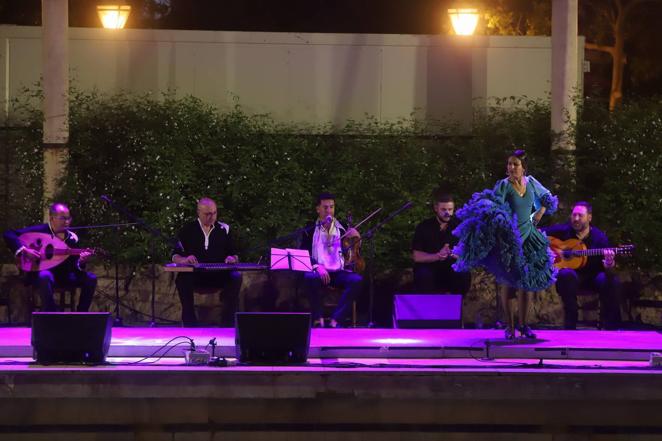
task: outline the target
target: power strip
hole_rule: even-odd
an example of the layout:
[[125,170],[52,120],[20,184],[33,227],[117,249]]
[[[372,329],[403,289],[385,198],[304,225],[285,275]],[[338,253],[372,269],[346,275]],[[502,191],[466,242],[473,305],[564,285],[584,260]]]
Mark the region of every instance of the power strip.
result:
[[207,351],[203,350],[185,350],[185,357],[186,365],[205,365],[205,366],[209,363],[210,359],[210,355]]

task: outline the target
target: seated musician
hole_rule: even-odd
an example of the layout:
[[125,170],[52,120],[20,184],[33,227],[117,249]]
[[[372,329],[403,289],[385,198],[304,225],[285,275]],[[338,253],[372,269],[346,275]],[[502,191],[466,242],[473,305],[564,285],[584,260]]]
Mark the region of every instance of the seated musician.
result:
[[314,271],[304,273],[304,287],[311,304],[311,311],[314,327],[324,327],[325,323],[322,316],[321,286],[325,285],[342,288],[343,292],[328,325],[333,328],[340,327],[351,311],[353,301],[357,298],[362,288],[362,276],[354,272],[346,270],[340,237],[347,232],[347,237],[360,238],[359,232],[354,229],[346,230],[335,217],[335,195],[328,193],[321,193],[316,201],[317,220],[313,226],[312,222],[300,238],[299,248],[309,250]]
[[[42,311],[59,311],[54,299],[54,289],[60,287],[68,288],[79,287],[81,291],[76,311],[85,312],[89,310],[97,284],[97,278],[93,273],[85,271],[86,263],[93,253],[89,251],[82,251],[79,256],[71,255],[59,264],[49,269],[38,269],[27,273],[26,282],[37,289],[42,303]],[[42,233],[61,240],[69,247],[75,246],[79,239],[76,234],[68,229],[72,220],[68,206],[63,203],[54,203],[49,208],[49,222],[16,230],[9,230],[4,233],[4,239],[7,245],[17,257],[26,258],[36,262],[43,258],[39,250],[27,247],[21,240],[21,235],[28,233]]]
[[459,240],[451,233],[459,223],[454,216],[455,206],[453,197],[440,189],[433,191],[432,200],[432,206],[435,216],[427,219],[417,225],[412,243],[412,258],[414,262],[414,279],[415,289],[419,292],[449,292],[465,295],[471,286],[471,274],[467,272],[456,272],[451,266],[457,260],[451,251]]
[[[172,262],[179,264],[215,263],[226,263],[231,264],[239,262],[229,225],[217,220],[217,205],[212,199],[205,197],[197,202],[197,219],[185,224],[178,233],[179,242],[181,246],[173,251]],[[184,326],[195,326],[197,322],[194,304],[194,292],[196,288],[216,288],[223,289],[221,297],[223,304],[221,316],[221,326],[234,327],[234,317],[237,307],[237,303],[242,282],[242,274],[238,271],[221,271],[200,273],[192,272],[183,272],[178,274],[176,284],[182,307],[182,321]]]
[[[615,329],[619,327],[621,319],[620,314],[620,283],[618,278],[615,274],[615,253],[611,250],[606,250],[603,255],[589,256],[586,265],[576,270],[568,268],[561,269],[558,274],[556,284],[557,291],[563,301],[564,313],[564,329],[576,329],[578,313],[577,298],[577,293],[580,288],[595,290],[599,295],[601,321],[605,329]],[[605,233],[591,224],[592,218],[592,207],[588,202],[580,201],[574,204],[570,217],[569,222],[544,228],[545,233],[562,241],[570,239],[577,239],[584,243],[588,249],[611,247]]]

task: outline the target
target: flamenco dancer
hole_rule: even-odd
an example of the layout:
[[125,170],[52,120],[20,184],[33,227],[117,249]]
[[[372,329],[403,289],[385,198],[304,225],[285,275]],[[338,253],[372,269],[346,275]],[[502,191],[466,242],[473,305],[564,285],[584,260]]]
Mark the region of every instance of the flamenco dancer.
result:
[[495,276],[498,284],[498,295],[508,319],[505,335],[507,339],[515,339],[514,315],[510,304],[510,294],[517,291],[519,331],[523,338],[532,339],[536,337],[527,323],[529,300],[533,292],[544,290],[555,282],[556,272],[547,237],[536,228],[545,213],[551,214],[557,209],[558,201],[537,179],[527,174],[527,158],[524,150],[516,150],[507,158],[507,178],[498,181],[493,189],[474,194],[472,198],[456,215],[462,221],[453,233],[460,239],[454,253],[459,257],[453,267],[457,271],[468,271],[474,268],[483,267]]

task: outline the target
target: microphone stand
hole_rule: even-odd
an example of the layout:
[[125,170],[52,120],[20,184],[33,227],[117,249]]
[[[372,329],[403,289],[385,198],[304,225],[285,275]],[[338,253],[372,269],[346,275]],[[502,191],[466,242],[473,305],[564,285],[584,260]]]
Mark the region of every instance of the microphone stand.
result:
[[[159,238],[163,240],[173,248],[182,248],[178,240],[166,236],[158,229],[153,227],[149,223],[130,212],[127,208],[116,202],[106,195],[102,195],[101,199],[118,212],[126,217],[132,222],[140,226],[152,236],[150,243],[151,267],[151,316],[150,327],[156,327],[155,312],[156,279],[155,246],[154,239]],[[117,295],[119,295],[117,290]]]
[[[114,277],[115,299],[113,327],[123,326],[123,320],[121,316],[120,307],[119,284],[118,262],[117,253],[113,254],[114,272]],[[119,235],[120,228],[136,225],[138,223],[132,222],[130,223],[121,223],[113,224],[95,225],[71,227],[67,229],[70,230],[97,229],[102,228],[114,228]]]
[[273,245],[283,242],[286,242],[298,238],[301,234],[309,232],[318,226],[318,221],[312,225],[300,228],[293,231],[283,236],[278,237],[269,241],[265,244],[258,245],[248,249],[244,253],[248,254],[254,251],[261,250],[267,248],[269,248]]
[[[317,227],[320,223],[317,221],[311,225],[302,227],[284,235],[271,240],[263,244],[258,245],[248,249],[245,254],[258,250],[261,250],[270,248],[274,245],[296,239],[301,235],[305,233],[308,233]],[[297,282],[294,298],[294,307],[296,308],[299,302],[298,285],[300,284]],[[274,283],[272,277],[272,270],[267,272],[268,281],[271,286]],[[288,253],[288,264],[291,269],[291,257]],[[274,263],[269,262],[270,267]],[[260,260],[261,262],[262,257],[261,255]]]
[[374,263],[376,254],[374,237],[377,232],[396,217],[413,206],[413,201],[409,201],[391,213],[383,220],[369,230],[362,236],[361,241],[366,240],[370,242],[369,257],[370,264],[367,266],[368,270],[369,298],[369,320],[368,327],[374,327]]

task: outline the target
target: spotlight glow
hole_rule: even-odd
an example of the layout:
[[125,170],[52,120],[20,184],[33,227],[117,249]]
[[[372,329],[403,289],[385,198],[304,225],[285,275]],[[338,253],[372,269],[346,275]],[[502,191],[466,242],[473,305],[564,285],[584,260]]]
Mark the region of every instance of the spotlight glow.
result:
[[376,343],[390,345],[404,345],[420,343],[422,341],[418,339],[402,338],[385,338],[383,339],[375,339],[374,342]]

